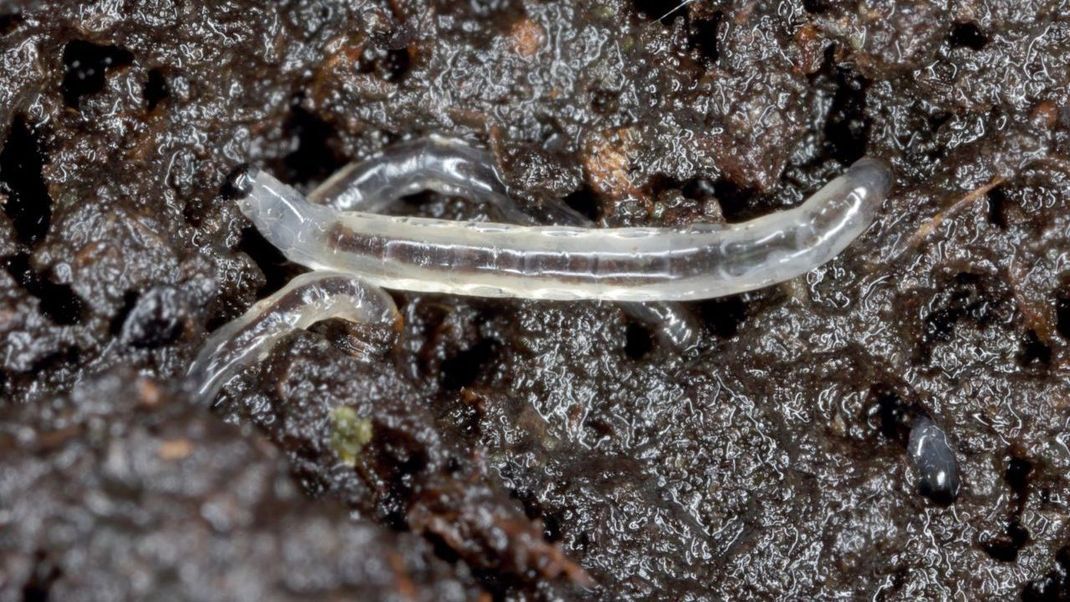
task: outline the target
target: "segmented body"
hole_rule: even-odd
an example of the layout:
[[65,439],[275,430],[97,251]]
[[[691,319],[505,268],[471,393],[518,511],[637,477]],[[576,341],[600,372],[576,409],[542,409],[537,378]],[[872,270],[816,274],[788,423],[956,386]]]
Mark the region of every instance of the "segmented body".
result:
[[266,238],[291,260],[311,268],[352,273],[386,288],[468,295],[566,300],[591,299],[622,301],[696,300],[754,290],[807,272],[836,256],[870,224],[891,185],[891,173],[883,162],[864,158],[799,206],[739,224],[723,225],[698,224],[684,228],[587,228],[572,226],[538,226],[387,216],[364,212],[345,212],[314,204],[264,171],[249,172],[250,193],[238,201],[242,210]]
[[315,271],[298,276],[277,292],[257,302],[240,317],[217,329],[205,342],[189,371],[194,395],[204,403],[210,403],[225,383],[243,368],[266,357],[281,338],[294,331],[331,318],[341,318],[351,322],[362,322],[392,326],[399,324],[400,318],[392,298],[382,289],[364,282],[348,274]]
[[[327,206],[340,211],[384,212],[395,201],[403,197],[427,190],[445,195],[456,196],[489,205],[500,219],[512,224],[535,225],[539,223],[510,196],[489,152],[456,139],[432,135],[427,137],[394,145],[375,158],[347,165],[310,193],[307,197],[310,202]],[[618,305],[629,316],[650,328],[661,342],[671,349],[682,351],[697,347],[701,341],[701,329],[689,310],[679,303],[669,302],[636,303],[622,302]],[[539,207],[546,217],[561,225],[591,227],[593,222],[560,200],[551,199]]]
[[[699,224],[685,228],[590,228],[587,220],[562,205],[553,207],[556,218],[567,225],[540,226],[514,203],[485,152],[452,140],[433,137],[397,146],[375,159],[342,169],[309,196],[311,201],[265,172],[253,170],[242,177],[249,190],[238,205],[261,233],[290,259],[315,270],[301,276],[211,335],[189,371],[197,397],[209,403],[225,381],[244,366],[261,359],[286,333],[335,316],[357,322],[391,324],[398,318],[392,299],[380,288],[472,295],[545,299],[590,299],[624,301],[626,312],[654,325],[677,347],[693,346],[699,334],[686,309],[670,301],[699,299],[743,292],[792,278],[830,260],[869,225],[891,185],[891,172],[882,161],[862,159],[799,206],[740,224],[724,225]],[[399,217],[375,214],[396,198],[428,189],[490,203],[512,224]]]

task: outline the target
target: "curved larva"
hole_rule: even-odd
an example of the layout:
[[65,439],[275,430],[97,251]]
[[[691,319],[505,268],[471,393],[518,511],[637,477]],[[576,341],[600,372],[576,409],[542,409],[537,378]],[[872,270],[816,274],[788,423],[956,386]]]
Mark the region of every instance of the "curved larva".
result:
[[[340,211],[361,211],[380,214],[392,202],[402,197],[427,190],[484,203],[492,206],[500,218],[512,224],[537,225],[538,221],[522,209],[512,197],[495,167],[494,159],[486,150],[471,146],[461,140],[434,135],[393,145],[377,156],[362,162],[348,164],[306,196],[310,202],[331,207]],[[623,302],[619,305],[626,314],[651,328],[662,342],[675,349],[686,350],[697,346],[700,341],[700,328],[687,308],[672,302],[638,303]],[[570,226],[591,226],[591,221],[561,201],[552,199],[542,207],[557,223]],[[497,231],[503,228],[500,223],[472,227],[477,231]],[[546,236],[559,235],[554,230],[546,229]]]
[[459,140],[435,135],[396,144],[369,160],[349,164],[336,172],[307,196],[311,203],[327,205],[341,211],[381,212],[390,203],[402,197],[428,190],[492,205],[504,220],[513,223],[535,225],[536,221],[521,209],[509,195],[489,153]]
[[399,323],[400,317],[392,299],[386,292],[349,274],[326,272],[310,272],[296,277],[280,290],[256,303],[241,316],[216,330],[205,342],[188,372],[196,398],[207,405],[215,398],[223,384],[244,367],[264,359],[280,339],[294,330],[306,328],[317,322],[332,318],[340,318],[353,322],[366,322],[394,327]]
[[[263,171],[249,171],[250,193],[238,201],[243,212],[270,242],[291,260],[311,268],[358,274],[368,281],[388,288],[467,295],[569,300],[658,301],[703,299],[748,291],[796,277],[832,259],[869,226],[892,184],[890,168],[883,162],[865,157],[798,207],[730,226],[699,224],[681,229],[544,227],[502,224],[496,231],[486,231],[484,224],[424,218],[386,216],[360,212],[343,212],[309,203],[296,191]],[[548,235],[553,232],[568,232],[568,236]]]

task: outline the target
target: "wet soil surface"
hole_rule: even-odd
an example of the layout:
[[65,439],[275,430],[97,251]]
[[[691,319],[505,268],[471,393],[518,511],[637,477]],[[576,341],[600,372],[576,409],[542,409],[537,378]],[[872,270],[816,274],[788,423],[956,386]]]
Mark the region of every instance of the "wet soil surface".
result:
[[[186,599],[711,599],[748,597],[1037,600],[1070,598],[1070,221],[1070,16],[1057,2],[915,2],[808,0],[765,3],[695,1],[684,8],[656,0],[585,3],[510,0],[268,3],[147,0],[140,2],[0,2],[0,595],[0,600],[161,598]],[[745,219],[795,204],[865,153],[893,164],[898,183],[875,225],[839,258],[800,279],[761,291],[688,305],[706,331],[701,349],[684,355],[665,348],[612,304],[511,301],[395,293],[405,319],[401,334],[358,332],[333,322],[296,334],[227,387],[214,409],[196,406],[183,392],[184,373],[206,335],[297,274],[236,210],[227,175],[254,164],[307,191],[339,167],[400,140],[433,132],[492,147],[514,193],[532,203],[560,197],[605,225],[667,225]],[[947,432],[962,482],[958,497],[922,492],[907,449],[911,425],[923,417]],[[409,209],[427,215],[479,218],[487,208],[425,194]]]

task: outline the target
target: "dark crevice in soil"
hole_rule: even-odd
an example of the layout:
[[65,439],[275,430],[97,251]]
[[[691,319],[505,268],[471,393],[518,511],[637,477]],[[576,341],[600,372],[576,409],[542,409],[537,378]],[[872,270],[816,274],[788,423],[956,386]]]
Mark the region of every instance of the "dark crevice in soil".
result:
[[1070,341],[1070,291],[1066,291],[1056,298],[1056,330],[1065,340]]
[[536,494],[529,489],[510,490],[510,496],[521,502],[526,516],[533,521],[542,521],[544,529],[543,533],[546,540],[552,543],[560,541],[561,535],[562,520],[559,516],[546,513]]
[[73,290],[68,284],[57,284],[48,279],[46,275],[36,271],[30,265],[28,254],[18,254],[4,260],[4,267],[12,277],[28,292],[39,300],[41,311],[55,323],[61,325],[75,325],[85,319],[87,311],[86,304]]
[[1016,498],[1017,511],[1019,512],[1024,508],[1029,488],[1029,481],[1034,469],[1033,463],[1029,460],[1018,456],[1012,455],[1009,460],[1004,474],[1004,480],[1015,494]]
[[692,20],[689,30],[688,41],[690,48],[698,52],[704,60],[708,67],[715,65],[720,55],[718,33],[724,17],[722,12],[717,12],[711,17]]
[[601,89],[597,89],[591,92],[591,107],[594,112],[600,115],[610,115],[615,113],[619,107],[619,92]]
[[19,13],[10,13],[6,14],[0,14],[0,36],[4,36],[14,32],[24,21],[24,17]]
[[551,543],[555,543],[561,541],[563,534],[562,528],[563,520],[557,513],[544,513],[542,517],[543,525],[543,534],[547,541]]
[[1056,552],[1054,568],[1043,577],[1028,584],[1022,592],[1022,602],[1053,602],[1070,600],[1070,547],[1063,547]]
[[669,190],[679,190],[684,186],[681,181],[666,174],[658,173],[651,176],[647,181],[644,187],[651,198],[656,198],[662,193]]
[[284,132],[297,140],[293,151],[284,157],[281,173],[283,181],[290,184],[306,184],[324,179],[336,171],[348,161],[337,149],[338,142],[334,128],[318,116],[299,106],[297,98],[289,118],[284,125]]
[[714,194],[718,201],[725,220],[730,223],[738,223],[767,213],[768,209],[756,200],[758,194],[756,190],[740,186],[726,178],[722,177],[713,182]]
[[956,324],[962,321],[967,321],[983,328],[995,319],[999,313],[1003,298],[994,296],[993,291],[999,286],[980,276],[965,272],[956,275],[948,285],[934,295],[930,311],[924,320],[922,341],[919,350],[922,358],[928,358],[937,344],[951,341]]
[[993,559],[1002,562],[1016,562],[1019,553],[1030,541],[1030,533],[1021,523],[1020,517],[1024,510],[1029,493],[1030,480],[1034,470],[1033,462],[1022,456],[1020,450],[1012,449],[1007,458],[1003,477],[1005,482],[1014,494],[1004,533],[987,542],[982,546],[985,552]]
[[132,53],[118,46],[110,45],[100,45],[82,40],[73,40],[64,47],[62,58],[66,70],[61,87],[65,104],[75,109],[79,108],[81,97],[102,91],[105,86],[107,70],[129,65],[134,57]]
[[716,192],[715,183],[708,178],[699,176],[688,180],[681,187],[681,193],[687,198],[701,201],[716,198]]
[[1009,200],[1005,192],[1002,187],[995,187],[986,194],[986,198],[988,203],[988,222],[1002,229],[1006,228],[1008,224],[1007,217],[1007,207]]
[[8,196],[7,202],[3,205],[5,213],[12,220],[18,241],[31,247],[44,238],[49,228],[52,211],[52,203],[42,171],[47,160],[33,131],[22,115],[18,115],[13,119],[7,139],[0,153],[0,187]]
[[430,206],[433,201],[437,196],[437,193],[430,191],[423,191],[412,194],[406,195],[398,199],[398,203],[405,209],[402,211],[397,208],[388,208],[387,212],[408,215],[418,215],[421,209]]
[[130,310],[118,314],[123,316],[120,328],[122,340],[133,347],[148,349],[158,348],[174,341],[182,333],[182,318],[183,307],[179,299],[177,289],[170,287],[157,287],[149,291],[144,295],[138,295],[135,291],[127,292],[124,298],[124,311],[128,306]]
[[68,372],[75,369],[81,364],[83,355],[82,351],[76,347],[66,347],[54,353],[52,353],[34,362],[30,372],[34,374],[54,374],[62,372]]
[[158,68],[154,68],[149,71],[147,80],[143,87],[143,96],[146,102],[147,109],[151,111],[163,101],[169,97],[170,91],[168,84],[162,70]]
[[929,130],[932,134],[938,133],[941,127],[951,119],[952,115],[950,112],[942,111],[937,111],[925,119]]
[[419,474],[427,468],[429,461],[427,450],[408,433],[392,428],[380,423],[376,423],[373,447],[374,451],[375,474],[385,484],[379,502],[379,511],[385,525],[397,531],[410,531],[407,516],[411,505]]
[[802,0],[803,7],[808,13],[815,14],[822,14],[827,12],[831,9],[828,0]]
[[32,574],[22,589],[22,602],[46,602],[50,600],[50,592],[53,585],[62,574],[61,570],[49,560],[48,555],[42,551],[37,551],[34,556],[34,566]]
[[440,368],[442,387],[447,390],[454,391],[470,386],[475,383],[486,367],[496,355],[497,345],[491,339],[482,339],[478,343],[459,353],[442,361]]
[[836,89],[825,126],[824,131],[830,154],[839,161],[845,163],[852,163],[862,157],[866,151],[869,129],[869,119],[865,116],[867,80],[860,75],[848,69],[835,67],[835,75]]
[[954,23],[949,36],[949,41],[952,47],[963,47],[975,50],[981,50],[988,43],[988,38],[976,24],[971,22]]
[[1002,562],[1016,562],[1020,551],[1028,544],[1030,537],[1029,531],[1022,525],[1017,517],[1012,517],[1006,525],[1005,532],[982,546],[984,550],[992,559]]
[[747,316],[746,305],[741,296],[736,295],[700,302],[699,307],[699,314],[706,327],[717,336],[726,339],[735,337]]
[[522,488],[520,489],[511,489],[509,492],[510,497],[521,502],[526,516],[531,520],[536,520],[542,517],[543,514],[540,502],[534,492],[529,489]]
[[637,360],[644,358],[654,347],[654,340],[651,330],[643,325],[635,322],[629,322],[626,326],[626,340],[624,350],[627,356]]
[[1051,347],[1040,340],[1035,331],[1029,329],[1023,337],[1021,344],[1022,346],[1018,356],[1019,365],[1025,368],[1031,368],[1044,370],[1050,367],[1053,351]]
[[266,283],[258,292],[261,298],[277,291],[288,282],[292,275],[291,271],[281,268],[289,262],[280,251],[263,237],[255,227],[250,226],[243,229],[236,250],[246,253],[257,265],[266,277]]
[[874,409],[871,413],[877,417],[877,428],[882,436],[905,446],[909,436],[912,408],[900,396],[891,385],[882,383],[870,387],[870,396],[876,400],[871,405]]
[[734,220],[750,219],[742,216],[759,215],[768,210],[760,208],[748,208],[747,205],[755,204],[759,195],[756,191],[746,188],[742,188],[727,179],[712,180],[704,176],[697,176],[683,181],[666,174],[658,173],[649,178],[644,188],[651,198],[656,198],[665,191],[678,191],[686,198],[697,201],[718,200],[723,212],[727,210]]
[[484,569],[472,569],[473,575],[481,587],[489,594],[489,598],[496,602],[503,601],[511,599],[511,594],[519,589],[520,584],[516,578],[510,575]]
[[432,532],[422,534],[422,536],[432,547],[433,552],[435,556],[450,564],[455,564],[461,561],[459,554],[439,535]]
[[600,217],[600,205],[596,192],[586,185],[564,197],[563,201],[572,209],[583,215],[592,221],[597,221]]
[[401,82],[411,69],[411,56],[407,48],[393,49],[384,49],[377,46],[367,46],[361,54],[358,67],[360,72],[366,74],[373,74],[385,81],[395,83]]
[[[510,592],[515,592],[519,585],[516,579],[500,573],[484,569],[479,569],[472,567],[472,575],[486,595],[489,600],[499,601],[508,600]],[[441,535],[431,532],[425,532],[420,535],[431,545],[434,555],[441,560],[452,565],[462,562],[462,558]]]
[[595,416],[587,416],[583,422],[582,426],[585,432],[589,433],[592,439],[596,441],[605,438],[614,436],[616,432],[612,425],[602,418]]
[[135,308],[140,297],[139,291],[128,291],[124,294],[122,307],[113,316],[109,324],[109,331],[112,336],[118,336],[122,333],[123,326],[131,312]]

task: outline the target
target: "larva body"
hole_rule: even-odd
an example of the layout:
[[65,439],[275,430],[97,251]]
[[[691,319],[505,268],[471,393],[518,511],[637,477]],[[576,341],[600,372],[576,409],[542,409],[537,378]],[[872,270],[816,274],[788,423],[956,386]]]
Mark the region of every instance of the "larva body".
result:
[[280,339],[294,331],[331,318],[340,318],[352,322],[395,326],[400,319],[393,301],[386,292],[347,274],[315,271],[298,276],[277,292],[257,302],[240,317],[217,329],[205,342],[189,370],[190,380],[196,388],[193,394],[204,403],[210,403],[229,379],[247,366],[264,359]]
[[344,212],[308,202],[301,194],[261,170],[247,173],[251,191],[239,201],[242,210],[264,236],[291,260],[315,269],[352,273],[385,288],[467,295],[567,300],[588,299],[623,301],[683,301],[717,297],[756,289],[801,275],[833,258],[869,226],[892,184],[891,172],[884,162],[865,157],[797,207],[733,225],[695,225],[685,228],[594,228],[462,222],[425,218],[386,216],[362,212]]

